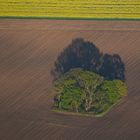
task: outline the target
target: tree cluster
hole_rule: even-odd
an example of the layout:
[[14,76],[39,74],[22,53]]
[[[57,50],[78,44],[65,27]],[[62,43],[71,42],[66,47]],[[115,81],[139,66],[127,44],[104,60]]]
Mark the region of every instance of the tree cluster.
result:
[[55,81],[55,87],[59,94],[55,97],[55,106],[57,109],[69,111],[80,112],[91,112],[95,114],[99,114],[104,112],[106,111],[122,97],[126,95],[126,87],[124,83],[120,80],[106,80],[101,76],[95,73],[87,71],[83,71],[82,69],[71,69],[69,72],[65,73],[62,77]]

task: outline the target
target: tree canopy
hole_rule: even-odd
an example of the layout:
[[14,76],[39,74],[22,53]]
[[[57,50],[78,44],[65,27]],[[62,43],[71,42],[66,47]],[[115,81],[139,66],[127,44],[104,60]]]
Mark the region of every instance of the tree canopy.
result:
[[104,112],[112,105],[118,100],[122,97],[126,95],[126,85],[120,80],[116,80],[110,81],[112,80],[106,80],[101,76],[93,72],[87,71],[80,69],[71,69],[69,72],[65,73],[62,77],[55,81],[55,87],[59,94],[55,97],[55,106],[57,109],[69,111],[80,112],[92,112],[95,114],[103,113]]

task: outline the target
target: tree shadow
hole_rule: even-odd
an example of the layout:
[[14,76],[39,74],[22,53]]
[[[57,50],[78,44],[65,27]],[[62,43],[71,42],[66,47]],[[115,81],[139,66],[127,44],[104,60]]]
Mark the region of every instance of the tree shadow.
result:
[[78,38],[73,40],[72,39],[72,43],[68,45],[69,46],[62,51],[55,62],[54,67],[51,72],[51,73],[54,77],[54,79],[56,79],[58,78],[68,71],[73,68],[81,68],[84,70],[92,71],[105,77],[105,79],[112,80],[117,79],[125,81],[125,66],[120,56],[117,54],[109,55],[111,54],[103,54],[92,42],[86,41],[85,42],[82,38]]

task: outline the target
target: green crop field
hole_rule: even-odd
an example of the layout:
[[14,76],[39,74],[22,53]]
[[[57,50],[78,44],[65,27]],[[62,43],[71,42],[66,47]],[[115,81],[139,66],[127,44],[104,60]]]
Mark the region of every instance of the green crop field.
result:
[[83,18],[96,19],[100,18],[119,19],[140,19],[140,0],[0,0],[0,17],[31,17],[52,18]]

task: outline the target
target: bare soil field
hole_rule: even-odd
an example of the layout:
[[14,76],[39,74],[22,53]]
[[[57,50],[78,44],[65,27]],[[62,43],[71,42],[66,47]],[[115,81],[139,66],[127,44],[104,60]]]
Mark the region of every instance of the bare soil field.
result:
[[[140,140],[140,86],[139,84],[140,80],[140,22],[136,21],[78,21],[74,20],[70,21],[60,20],[5,20],[1,19],[0,22],[0,140]],[[52,111],[53,98],[54,94],[52,83],[52,78],[50,74],[50,71],[57,56],[74,38],[78,38],[80,37],[93,42],[105,53],[118,53],[123,59],[126,65],[126,80],[128,87],[128,95],[103,118],[99,118],[61,114]]]

